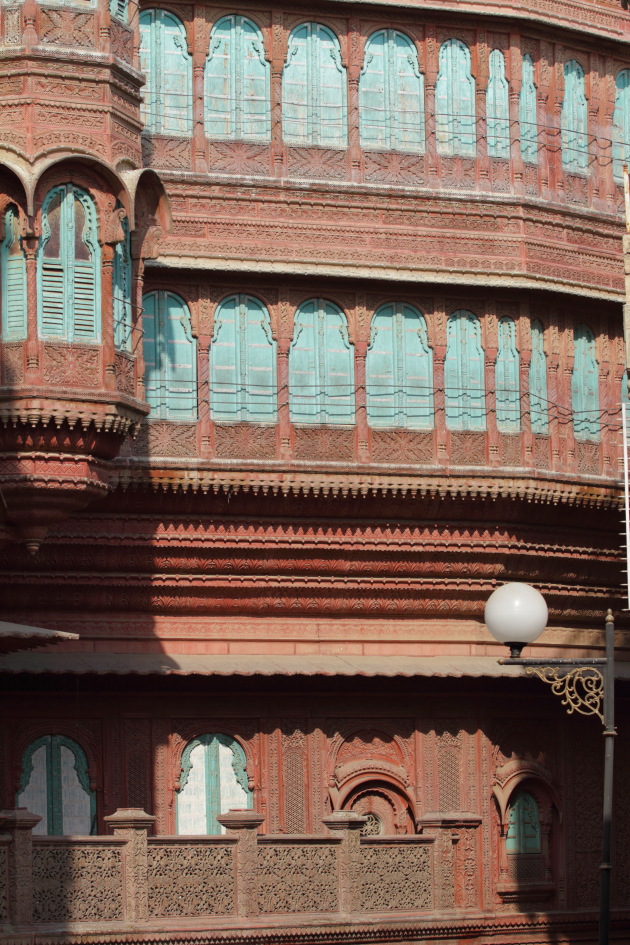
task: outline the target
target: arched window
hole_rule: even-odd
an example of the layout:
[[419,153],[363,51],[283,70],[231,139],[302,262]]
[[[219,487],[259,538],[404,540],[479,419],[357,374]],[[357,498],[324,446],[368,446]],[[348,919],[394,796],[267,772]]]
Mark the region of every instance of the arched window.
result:
[[362,147],[419,152],[424,150],[425,140],[424,95],[424,79],[419,69],[416,47],[409,37],[393,29],[384,29],[372,34],[366,42],[364,61],[359,83],[360,133]]
[[592,330],[584,324],[576,326],[574,333],[574,363],[572,377],[572,402],[574,435],[577,440],[599,440],[600,432],[599,379],[595,340]]
[[167,291],[161,290],[145,293],[143,301],[143,349],[145,368],[145,397],[151,408],[151,418],[187,421],[197,419],[196,340],[192,334],[190,315],[187,305],[178,295]]
[[317,23],[305,23],[295,28],[290,34],[287,57],[283,72],[282,88],[283,100],[282,112],[283,120],[283,137],[287,144],[307,146],[314,145],[333,148],[345,147],[347,143],[347,102],[346,71],[342,63],[339,41],[331,30]]
[[294,334],[289,354],[289,396],[291,420],[295,423],[345,424],[354,423],[355,411],[353,347],[349,340],[346,316],[335,304],[322,299],[312,299],[301,304],[295,315]]
[[153,134],[178,135],[192,135],[192,62],[187,49],[185,28],[182,22],[173,14],[161,9],[145,9],[140,14],[140,56],[141,68],[146,77],[141,112],[147,131]]
[[212,29],[209,52],[205,70],[205,113],[206,133],[209,138],[269,141],[271,132],[270,71],[269,63],[265,59],[262,33],[256,24],[241,15],[232,14],[221,18]]
[[204,734],[188,743],[182,755],[182,767],[176,804],[177,830],[178,835],[197,835],[225,833],[225,828],[217,822],[217,817],[231,809],[248,809],[252,807],[252,794],[249,788],[246,767],[246,755],[241,745],[232,737],[222,734]]
[[54,337],[70,341],[96,341],[100,335],[100,267],[101,257],[97,234],[97,222],[94,202],[86,192],[71,183],[53,188],[47,195],[42,206],[42,233],[37,252],[39,332],[42,337]]
[[523,161],[530,163],[537,163],[538,159],[537,95],[536,87],[534,81],[534,64],[530,55],[525,54],[522,59],[522,82],[519,97],[519,127],[521,154]]
[[564,67],[564,93],[561,116],[562,161],[565,170],[574,173],[584,173],[588,167],[587,135],[588,123],[588,115],[587,102],[585,95],[585,81],[583,69],[576,60],[569,60]]
[[517,432],[520,428],[520,366],[519,355],[516,345],[516,324],[511,318],[500,318],[498,325],[498,347],[495,371],[496,421],[499,432],[506,433]]
[[509,89],[505,73],[505,61],[502,51],[495,49],[490,53],[489,62],[489,79],[486,94],[487,138],[488,153],[491,157],[508,159],[510,155]]
[[529,400],[531,429],[534,434],[544,435],[548,434],[548,404],[547,381],[547,364],[544,346],[544,330],[540,321],[534,320],[531,326],[531,358],[529,370]]
[[216,309],[214,333],[210,349],[210,402],[212,418],[219,421],[275,421],[277,414],[276,345],[272,336],[269,313],[259,299],[246,295],[235,295],[223,300]]
[[123,240],[115,244],[113,267],[113,297],[114,337],[115,347],[120,350],[131,351],[132,313],[131,295],[132,291],[132,268],[129,223],[127,217],[121,222],[124,235]]
[[16,206],[8,206],[4,216],[4,238],[0,247],[0,272],[2,315],[2,334],[5,340],[16,340],[25,339],[27,335],[27,312],[26,267],[25,256],[20,235],[18,214]]
[[445,362],[445,408],[447,427],[452,430],[484,430],[486,425],[484,355],[481,338],[481,326],[478,318],[472,312],[461,310],[450,315],[447,325],[447,348]]
[[511,854],[538,854],[542,852],[541,835],[541,829],[538,804],[533,796],[525,791],[520,791],[515,797],[510,805],[508,827],[506,838],[506,853]]
[[616,88],[615,103],[613,115],[613,168],[615,177],[619,179],[623,178],[623,164],[630,162],[630,69],[623,69],[616,75]]
[[475,83],[471,73],[471,60],[470,51],[464,43],[456,39],[449,39],[441,45],[439,53],[439,70],[436,86],[436,140],[438,152],[444,155],[455,155],[474,156],[476,147],[475,110]]
[[433,397],[433,371],[432,352],[429,346],[425,320],[417,309],[404,303],[392,303],[380,307],[372,318],[370,342],[366,361],[367,405],[368,423],[374,427],[399,427],[429,429],[434,426]]
[[46,835],[88,835],[96,833],[96,794],[90,787],[87,760],[83,749],[72,739],[58,735],[47,735],[39,738],[29,745],[23,755],[21,778],[16,800],[17,806],[25,807],[42,817],[42,821],[34,828],[34,833]]

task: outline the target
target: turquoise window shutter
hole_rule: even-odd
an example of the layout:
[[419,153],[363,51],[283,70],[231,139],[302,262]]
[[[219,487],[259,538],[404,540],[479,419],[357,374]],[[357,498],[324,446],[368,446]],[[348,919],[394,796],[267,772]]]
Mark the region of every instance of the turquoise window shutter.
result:
[[143,104],[141,110],[147,131],[156,134],[181,135],[192,135],[192,61],[187,49],[185,28],[182,22],[174,15],[164,10],[156,9],[144,9],[140,15],[140,56],[141,68],[146,77]]
[[[628,408],[630,408],[630,396],[628,392],[628,374],[626,369],[623,375],[621,385],[621,403],[625,403]],[[629,415],[630,417],[630,410]]]
[[379,307],[372,319],[370,341],[366,361],[367,407],[368,421],[371,427],[393,427],[417,429],[431,429],[434,425],[432,352],[429,346],[425,320],[419,311],[412,306],[402,303],[393,303]]
[[587,325],[577,325],[574,331],[574,364],[572,376],[572,400],[574,435],[577,440],[599,440],[600,429],[599,375],[596,354],[595,338],[592,331]]
[[124,234],[124,239],[115,245],[115,249],[113,265],[113,282],[114,340],[116,349],[126,351],[131,351],[132,319],[132,306],[131,302],[132,284],[132,269],[129,224],[126,217],[122,222],[122,227]]
[[204,734],[190,741],[183,751],[176,808],[177,833],[181,835],[220,834],[226,831],[218,822],[219,816],[231,809],[252,809],[253,799],[246,767],[246,755],[241,745],[232,737],[222,734]]
[[492,157],[506,159],[510,157],[509,89],[505,73],[505,62],[503,54],[500,50],[495,49],[490,53],[489,62],[489,79],[486,94],[487,138],[488,154]]
[[541,435],[548,435],[548,402],[547,379],[547,362],[544,347],[544,331],[540,320],[533,320],[531,327],[531,358],[529,370],[529,392],[530,420],[532,432]]
[[379,30],[370,36],[366,44],[364,62],[359,83],[361,144],[365,148],[422,152],[425,146],[424,92],[424,78],[419,69],[417,51],[409,37],[395,30]]
[[277,374],[276,343],[272,337],[269,313],[258,299],[245,295],[237,295],[223,300],[218,307],[215,316],[215,328],[210,350],[210,404],[213,419],[226,422],[243,421],[274,422],[277,415]]
[[270,68],[265,59],[262,33],[253,22],[240,15],[231,15],[222,18],[213,27],[205,73],[206,90],[205,95],[205,110],[206,132],[208,138],[270,141],[271,129],[270,98]]
[[2,312],[2,334],[5,340],[19,340],[27,338],[27,300],[25,256],[19,232],[19,217],[15,207],[11,206],[5,212],[4,222],[5,234],[0,250],[0,273]]
[[322,299],[313,299],[300,305],[295,315],[294,335],[289,354],[289,399],[291,420],[296,423],[353,424],[355,417],[354,372],[354,352],[349,340],[347,321],[343,312],[334,304]]
[[127,0],[110,0],[109,9],[110,7],[110,14],[115,17],[126,23],[128,18],[128,11]]
[[282,92],[283,96],[283,136],[286,144],[338,148],[347,146],[347,94],[346,71],[342,63],[339,41],[332,31],[318,23],[307,23],[294,28],[289,38],[287,58],[283,72]]
[[516,345],[516,324],[511,318],[500,318],[498,325],[498,347],[495,374],[496,420],[499,432],[506,433],[518,432],[520,428],[520,362],[519,355]]
[[475,91],[475,83],[472,76],[470,51],[466,45],[457,39],[449,39],[441,45],[439,53],[439,70],[436,86],[436,140],[438,152],[444,155],[455,155],[474,156],[476,148]]
[[517,795],[510,807],[509,814],[508,829],[506,837],[506,853],[513,854],[540,853],[542,849],[541,842],[541,831],[538,804],[532,795],[523,791]]
[[143,304],[143,349],[145,365],[145,386],[147,401],[152,408],[151,416],[160,419],[187,421],[197,419],[196,341],[192,334],[189,310],[185,302],[179,296],[167,291],[161,291],[145,293]]
[[42,231],[37,256],[39,332],[44,337],[55,337],[69,341],[97,341],[100,335],[100,247],[98,241],[96,211],[91,196],[70,183],[51,190],[45,199],[42,209]]
[[90,787],[87,759],[81,746],[71,739],[57,735],[47,735],[39,738],[29,745],[23,756],[21,777],[16,800],[18,806],[24,806],[42,817],[42,821],[33,832],[45,835],[88,835],[96,833],[96,794]]
[[588,116],[587,101],[585,95],[585,85],[584,72],[578,62],[570,59],[564,66],[564,94],[561,115],[562,160],[565,170],[574,173],[584,173],[588,168]]
[[534,81],[534,65],[531,56],[525,54],[522,59],[522,82],[519,97],[519,129],[521,154],[523,161],[534,164],[538,162],[538,136],[537,113],[537,93]]
[[471,312],[461,309],[450,316],[447,323],[447,348],[445,360],[445,409],[447,428],[453,430],[485,430],[486,424],[484,355],[481,339],[481,326],[478,318]]
[[616,75],[616,88],[615,103],[613,115],[613,166],[614,176],[621,181],[623,177],[623,165],[630,162],[630,69],[623,69]]

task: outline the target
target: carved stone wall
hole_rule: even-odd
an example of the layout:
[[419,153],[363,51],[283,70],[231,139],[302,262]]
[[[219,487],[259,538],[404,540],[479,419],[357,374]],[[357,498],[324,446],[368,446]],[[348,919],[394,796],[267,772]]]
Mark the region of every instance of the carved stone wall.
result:
[[153,917],[185,917],[219,915],[228,915],[234,913],[234,855],[231,847],[179,839],[176,844],[151,840],[148,849],[148,878],[149,884],[148,901],[149,915]]

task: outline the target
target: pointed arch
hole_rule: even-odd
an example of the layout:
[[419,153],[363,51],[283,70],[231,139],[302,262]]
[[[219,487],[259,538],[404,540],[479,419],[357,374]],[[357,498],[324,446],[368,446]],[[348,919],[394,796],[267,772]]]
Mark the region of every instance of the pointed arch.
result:
[[235,738],[221,733],[212,733],[199,736],[188,743],[182,755],[181,772],[176,801],[177,834],[182,835],[216,834],[225,833],[225,828],[218,823],[217,817],[231,809],[250,809],[252,805],[252,793],[250,789],[246,766],[246,756],[243,748]]
[[372,317],[370,340],[366,360],[367,407],[368,421],[371,427],[394,427],[418,429],[432,429],[434,424],[433,385],[433,364],[432,351],[429,345],[425,319],[415,307],[405,303],[389,303],[379,307]]
[[282,85],[283,102],[282,107],[283,138],[287,144],[308,146],[315,145],[333,148],[347,147],[347,93],[346,70],[342,62],[340,45],[337,36],[328,28],[318,23],[310,22],[295,27],[289,36],[287,57],[283,72]]
[[436,84],[436,142],[438,152],[444,156],[455,155],[474,156],[476,149],[476,137],[475,82],[471,72],[471,57],[469,48],[458,39],[452,38],[447,40],[441,45],[439,53],[439,71]]
[[164,290],[145,293],[143,300],[143,349],[145,368],[145,397],[151,408],[151,418],[188,421],[197,419],[197,345],[192,333],[189,309],[183,299],[174,293]]
[[574,361],[571,385],[574,435],[577,440],[600,440],[600,430],[599,375],[594,334],[587,325],[581,324],[574,329]]
[[90,787],[87,758],[81,746],[73,740],[61,735],[44,735],[30,744],[23,753],[20,784],[17,792],[16,805],[28,808],[43,819],[34,829],[33,833],[45,835],[62,835],[66,834],[88,835],[96,833],[96,794]]
[[187,48],[185,26],[175,15],[162,9],[149,8],[141,11],[139,20],[140,30],[140,56],[141,68],[146,77],[141,114],[144,120],[146,131],[153,134],[159,134],[188,136],[192,134],[192,61]]
[[27,336],[27,301],[26,260],[20,233],[20,224],[18,210],[14,204],[9,204],[4,213],[4,238],[0,246],[0,275],[2,314],[2,336],[4,340],[24,340]]
[[205,119],[206,133],[209,138],[267,142],[271,139],[270,65],[265,58],[262,32],[254,22],[241,15],[231,14],[223,17],[213,26],[205,69]]
[[394,29],[384,29],[371,34],[366,43],[364,60],[359,82],[359,108],[361,147],[403,151],[423,152],[425,145],[424,77],[419,68],[416,46],[407,35]]
[[561,115],[562,162],[565,169],[572,173],[584,173],[588,168],[588,110],[585,92],[585,79],[583,69],[576,60],[571,60],[564,64],[564,92]]
[[509,87],[505,72],[505,61],[503,53],[499,49],[495,49],[490,52],[489,63],[489,79],[486,94],[487,138],[488,153],[491,157],[508,159],[510,155]]
[[498,348],[495,369],[496,418],[498,431],[504,433],[511,433],[520,431],[520,363],[519,354],[516,344],[516,324],[512,319],[505,317],[498,320]]
[[37,251],[38,320],[40,336],[57,338],[68,341],[97,341],[100,337],[100,276],[101,252],[98,240],[96,208],[93,200],[87,192],[69,182],[48,191],[42,206],[42,232]]
[[623,165],[630,161],[630,69],[622,69],[616,76],[616,84],[615,102],[613,116],[613,168],[614,176],[618,179],[623,179]]
[[215,313],[214,332],[210,348],[210,403],[212,419],[219,421],[274,422],[277,417],[277,345],[272,336],[269,310],[256,298],[241,293],[222,300]]
[[544,346],[544,330],[542,324],[539,320],[534,320],[531,325],[531,357],[529,371],[529,397],[530,423],[533,434],[547,435],[549,430],[548,415],[547,362]]
[[537,92],[534,80],[534,65],[530,54],[525,54],[522,59],[522,79],[519,97],[519,129],[521,154],[523,161],[534,164],[538,162],[538,135],[537,112]]
[[447,428],[453,430],[486,430],[485,382],[485,366],[481,335],[481,324],[476,315],[466,310],[459,310],[450,316],[447,323],[447,346],[445,362],[445,408]]
[[355,421],[354,352],[348,336],[348,326],[346,316],[336,304],[322,299],[312,299],[302,303],[295,314],[293,338],[289,353],[289,392],[290,414],[293,423],[351,424]]

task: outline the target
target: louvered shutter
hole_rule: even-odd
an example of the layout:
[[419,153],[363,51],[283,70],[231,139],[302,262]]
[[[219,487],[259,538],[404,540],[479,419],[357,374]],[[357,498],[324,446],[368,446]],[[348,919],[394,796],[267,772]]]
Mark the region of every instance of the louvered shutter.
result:
[[289,355],[289,389],[290,413],[292,421],[296,423],[312,423],[318,421],[322,396],[320,388],[316,346],[319,326],[317,300],[312,300],[301,305],[295,316],[294,336]]
[[26,338],[27,331],[26,316],[26,268],[24,259],[22,255],[7,258],[4,274],[5,280],[5,294],[4,305],[5,311],[4,332],[6,340],[17,340]]
[[242,344],[245,350],[245,375],[243,385],[246,391],[246,399],[244,404],[243,419],[250,420],[269,421],[275,419],[277,412],[276,345],[272,338],[269,315],[265,307],[255,298],[243,296],[241,303],[241,323],[245,330]]
[[196,418],[197,409],[196,382],[196,343],[190,333],[190,319],[187,306],[178,296],[167,292],[165,296],[165,345],[166,416],[170,419],[187,420]]
[[235,46],[236,36],[235,16],[229,16],[220,20],[212,30],[209,55],[206,64],[206,133],[209,138],[228,138],[237,136],[236,113],[236,77],[238,50]]
[[393,304],[379,307],[372,320],[370,344],[366,358],[367,410],[369,424],[374,427],[393,427],[397,425],[396,409],[394,352],[395,346],[395,313]]
[[389,31],[388,51],[390,78],[389,84],[390,110],[391,146],[396,149],[418,152],[424,150],[424,121],[423,80],[419,72],[416,47],[408,37],[396,31]]
[[238,382],[239,350],[239,303],[236,295],[222,301],[216,310],[214,334],[210,351],[210,371],[211,377],[210,398],[211,412],[213,419],[221,421],[235,421],[241,419],[241,399]]
[[359,82],[360,112],[360,133],[362,147],[384,149],[389,147],[389,120],[388,97],[386,92],[387,46],[387,31],[379,31],[371,36],[366,43],[364,63]]
[[146,401],[150,406],[153,415],[161,416],[162,402],[164,398],[159,377],[160,360],[158,355],[157,342],[159,327],[158,292],[145,293],[143,300],[143,313],[142,320],[143,342],[143,355],[145,370],[144,380]]
[[327,147],[343,147],[347,142],[346,71],[342,64],[338,39],[326,28],[314,23],[312,32],[314,85],[311,92],[318,97],[313,103],[315,139],[312,143],[317,143]]
[[413,306],[403,305],[396,317],[397,339],[397,371],[396,382],[398,390],[398,426],[419,429],[431,429],[434,424],[433,395],[433,372],[432,353],[428,343],[425,320]]
[[498,333],[498,348],[495,372],[496,419],[498,431],[505,433],[517,432],[520,428],[520,380],[519,357],[516,345],[516,327],[514,321],[508,318],[503,318],[499,320]]
[[110,0],[110,14],[125,22],[127,21],[127,0]]
[[66,332],[65,314],[66,308],[66,296],[64,270],[61,262],[46,261],[42,262],[41,284],[41,331],[44,336],[64,338]]
[[328,423],[354,423],[354,367],[353,350],[349,342],[347,332],[347,322],[344,314],[331,303],[323,302],[320,312],[320,319],[323,323],[323,331],[320,331],[320,381],[325,391],[323,402],[324,407],[322,421]]
[[269,141],[271,134],[270,94],[270,67],[264,56],[263,36],[257,26],[243,17],[238,17],[239,48],[237,62],[242,68],[242,72],[239,76],[240,89],[236,99],[240,114],[236,116],[239,127],[239,135],[246,140],[261,141]]
[[96,319],[95,274],[93,264],[74,263],[73,306],[74,326],[73,335],[75,340],[81,340],[88,341],[97,338]]
[[309,76],[310,34],[310,24],[303,24],[292,31],[289,39],[287,61],[284,68],[282,85],[283,99],[282,117],[283,125],[283,136],[286,143],[297,145],[308,145],[313,143],[313,123],[314,119],[309,91],[309,77],[311,84],[314,79]]
[[181,22],[172,14],[159,10],[159,36],[161,44],[158,79],[161,89],[163,116],[161,131],[168,134],[183,135],[192,135],[192,63],[187,49],[185,29]]

